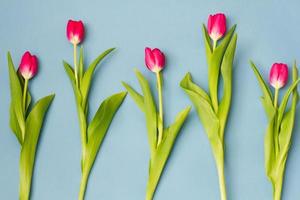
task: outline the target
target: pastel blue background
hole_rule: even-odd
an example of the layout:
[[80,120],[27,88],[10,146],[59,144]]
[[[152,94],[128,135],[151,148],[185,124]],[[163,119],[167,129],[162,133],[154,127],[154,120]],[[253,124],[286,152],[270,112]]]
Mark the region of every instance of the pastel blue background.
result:
[[[70,83],[62,65],[62,59],[72,62],[72,47],[64,36],[68,18],[81,19],[85,22],[87,35],[83,44],[87,63],[91,62],[99,53],[110,47],[117,47],[116,51],[104,61],[96,72],[90,97],[91,116],[95,112],[100,102],[106,97],[124,89],[120,83],[122,79],[137,88],[139,87],[132,69],[137,68],[142,71],[154,87],[156,77],[144,67],[144,46],[160,47],[167,55],[167,64],[164,74],[165,81],[164,88],[166,123],[171,123],[178,112],[191,103],[178,84],[186,72],[190,71],[198,84],[207,89],[207,70],[201,28],[202,23],[206,23],[209,13],[222,12],[227,13],[229,26],[237,23],[238,43],[234,65],[234,91],[231,111],[226,133],[226,173],[229,200],[267,200],[272,198],[271,184],[267,181],[264,170],[264,152],[263,147],[264,133],[267,123],[264,111],[259,100],[261,92],[256,79],[248,64],[248,59],[253,59],[267,78],[270,65],[276,61],[286,62],[291,66],[294,59],[300,60],[300,28],[299,1],[259,0],[255,1],[237,0],[216,1],[208,0],[173,1],[163,0],[98,1],[56,0],[47,1],[33,0],[20,1],[12,0],[1,0],[0,7],[0,111],[0,199],[18,199],[18,190],[19,174],[18,167],[20,147],[9,127],[9,112],[10,96],[6,52],[10,50],[17,67],[24,51],[29,50],[38,56],[40,65],[38,76],[30,82],[30,88],[35,100],[52,92],[57,94],[48,114],[37,153],[32,192],[32,200],[72,200],[77,199],[80,177],[80,138],[74,98]],[[144,198],[147,175],[149,153],[144,116],[128,95],[116,116],[99,153],[89,180],[86,199],[120,200],[140,200]],[[216,170],[209,143],[201,125],[193,109],[177,141],[157,191],[155,200],[194,200],[198,199],[213,200],[219,199],[219,193]],[[300,144],[299,107],[297,111],[298,116],[294,134],[293,142],[288,161],[283,196],[284,200],[300,199]]]

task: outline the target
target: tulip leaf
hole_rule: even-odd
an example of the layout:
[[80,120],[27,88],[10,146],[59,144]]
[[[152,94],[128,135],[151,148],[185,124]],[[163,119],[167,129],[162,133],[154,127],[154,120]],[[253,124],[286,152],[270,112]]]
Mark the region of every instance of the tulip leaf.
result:
[[89,92],[91,82],[93,75],[94,72],[99,63],[111,52],[116,48],[111,48],[105,51],[96,58],[89,66],[85,72],[83,76],[82,81],[80,88],[81,93],[83,98],[83,100],[82,104],[85,109],[86,105],[86,104]]
[[157,144],[157,113],[155,103],[151,92],[150,87],[148,82],[142,74],[142,73],[137,70],[136,71],[136,75],[142,89],[144,98],[144,110],[146,117],[146,123],[148,135],[148,139],[151,151],[152,153],[155,149]]
[[144,112],[144,97],[133,89],[131,86],[124,82],[122,82],[123,85],[126,89],[130,95],[134,100],[140,109]]
[[192,81],[191,76],[190,74],[187,74],[181,82],[180,84],[183,89],[188,95],[193,103],[197,111],[199,119],[200,119],[204,127],[205,131],[208,136],[209,140],[213,140],[216,135],[218,136],[219,130],[219,120],[214,112],[214,111],[210,103],[207,99],[207,97],[202,89],[200,91],[199,88],[201,87],[195,87],[195,85]]
[[[291,85],[286,94],[283,100],[279,109],[278,123],[280,122],[281,123],[280,127],[279,140],[280,150],[286,154],[287,154],[290,146],[293,128],[295,119],[296,107],[298,103],[298,99],[299,95],[297,90],[297,86],[293,87],[293,85],[299,81],[298,76],[298,71],[296,65],[297,64],[294,64],[293,71],[293,78],[294,84]],[[284,114],[282,110],[284,110],[285,110],[284,105],[285,98],[288,98],[289,94],[288,94],[291,88],[293,91],[292,102],[290,110],[288,111]],[[281,120],[282,116],[283,118],[281,122]],[[281,111],[280,108],[282,109]]]
[[10,118],[10,125],[12,130],[20,143],[21,144],[23,143],[25,132],[25,120],[22,106],[23,99],[22,90],[19,78],[15,69],[10,53],[8,51],[7,55],[9,71],[10,83],[11,94],[11,98],[10,113],[11,113]]
[[173,148],[176,139],[182,126],[186,119],[190,111],[191,107],[187,107],[177,115],[175,122],[168,128],[164,130],[164,137],[161,143],[158,147],[150,162],[149,177],[147,185],[147,190],[146,199],[153,199],[153,196],[161,176],[170,154]]
[[289,98],[294,89],[296,88],[300,81],[300,79],[296,79],[298,80],[294,81],[292,85],[291,84],[283,98],[278,110],[278,123],[281,123],[282,118],[286,109],[286,108],[288,101]]
[[22,146],[20,160],[20,171],[21,169],[20,176],[20,199],[29,199],[30,193],[30,189],[35,157],[37,145],[39,138],[45,115],[55,95],[49,95],[39,100],[34,106],[28,116],[26,120],[26,131],[27,133]]
[[113,95],[109,97],[101,103],[101,104],[90,124],[88,128],[88,140],[86,152],[86,158],[84,162],[83,171],[83,176],[88,176],[95,160],[98,152],[101,146],[103,140],[107,132],[115,114],[122,103],[126,95],[126,92],[122,92]]
[[75,78],[74,71],[70,65],[66,62],[65,61],[63,62],[65,70],[66,71],[69,78],[71,82],[73,90],[75,94],[77,104],[79,104],[80,105],[82,101],[81,98],[82,100],[80,92],[77,87],[76,84]]
[[[232,89],[232,69],[235,51],[236,47],[237,39],[237,35],[235,34],[229,44],[223,57],[223,60],[221,66],[221,74],[223,78],[224,86],[224,91],[222,99],[219,106],[218,114],[220,122],[220,128],[221,130],[225,129],[227,118],[229,111],[231,103]],[[222,141],[224,136],[224,135],[220,135],[221,139]],[[224,134],[224,131],[220,131],[220,134]]]
[[250,60],[250,64],[258,80],[263,93],[263,98],[262,96],[261,100],[266,112],[269,119],[270,121],[274,116],[276,111],[273,105],[273,99],[272,94],[269,87],[266,84],[264,80],[258,70],[254,63],[251,61]]
[[[26,111],[27,111],[30,105],[32,97],[31,99],[31,96],[29,90],[27,90],[26,103]],[[21,88],[24,88],[24,85],[25,81],[23,77],[22,77],[20,73],[17,72],[17,73],[20,83]],[[23,98],[23,93],[22,96]]]
[[208,35],[207,31],[204,25],[203,26],[203,32],[205,37],[206,51],[207,60],[209,68],[208,67],[209,73],[209,89],[211,97],[212,103],[212,105],[215,111],[218,111],[218,86],[220,70],[221,65],[223,57],[228,45],[231,40],[233,34],[236,27],[236,25],[233,26],[228,32],[225,36],[224,38],[216,48],[216,49],[212,51],[211,48],[210,43],[210,39]]
[[272,168],[276,160],[275,161],[276,155],[275,149],[274,132],[274,124],[275,118],[273,118],[269,123],[267,128],[264,142],[265,162],[266,173],[268,177],[271,177],[272,175]]

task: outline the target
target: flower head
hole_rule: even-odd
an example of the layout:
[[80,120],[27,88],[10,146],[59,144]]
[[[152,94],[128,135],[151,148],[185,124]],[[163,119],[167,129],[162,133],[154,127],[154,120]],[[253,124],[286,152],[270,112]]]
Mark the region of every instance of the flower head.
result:
[[208,19],[208,23],[207,27],[208,29],[208,33],[210,37],[213,41],[216,41],[223,37],[226,31],[226,16],[222,13],[216,13],[218,14],[210,15]]
[[77,21],[69,20],[67,25],[67,29],[66,32],[68,40],[73,44],[78,44],[83,40],[84,36],[84,25],[82,21]]
[[151,48],[147,47],[145,49],[145,63],[148,69],[153,72],[157,72],[161,71],[164,67],[165,63],[165,57],[164,53],[159,50],[158,48],[154,48],[152,51]]
[[279,89],[283,87],[286,83],[288,79],[288,66],[286,64],[282,63],[274,63],[271,68],[269,77],[269,81],[272,86],[277,89]]
[[20,65],[18,70],[20,74],[21,74],[24,79],[30,79],[35,76],[38,70],[38,61],[36,56],[35,55],[31,55],[29,51],[27,51],[23,54]]

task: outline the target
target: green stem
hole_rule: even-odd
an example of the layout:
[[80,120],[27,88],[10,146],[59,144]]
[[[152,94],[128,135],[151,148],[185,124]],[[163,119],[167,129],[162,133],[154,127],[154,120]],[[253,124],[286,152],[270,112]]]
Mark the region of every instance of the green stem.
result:
[[84,200],[86,188],[87,186],[88,177],[88,173],[84,173],[83,171],[80,184],[80,190],[78,200]]
[[28,79],[25,79],[24,87],[23,92],[23,104],[24,116],[26,112],[26,99],[27,95],[28,83]]
[[227,199],[226,188],[226,184],[224,172],[224,156],[220,156],[220,157],[217,162],[217,167],[219,179],[219,186],[220,190],[221,200],[225,200]]
[[73,45],[74,60],[74,68],[75,78],[76,84],[78,87],[78,74],[77,59],[77,45],[75,42]]
[[160,72],[156,72],[157,82],[158,91],[159,101],[159,115],[158,130],[159,128],[158,133],[158,144],[157,142],[158,146],[162,140],[163,136],[163,123],[164,125],[163,118],[163,107],[162,90],[161,77]]
[[278,101],[278,97],[279,89],[276,88],[275,91],[274,103],[274,107],[277,108]]
[[215,50],[217,45],[217,41],[213,40],[213,52]]
[[273,186],[273,191],[274,189],[273,194],[274,200],[281,200],[282,189],[283,183],[283,176],[280,176],[279,178]]

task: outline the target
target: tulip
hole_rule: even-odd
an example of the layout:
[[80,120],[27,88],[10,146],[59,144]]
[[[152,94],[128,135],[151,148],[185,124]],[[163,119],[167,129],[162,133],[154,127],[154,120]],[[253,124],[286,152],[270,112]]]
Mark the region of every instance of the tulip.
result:
[[160,50],[156,48],[152,50],[150,50],[152,49],[147,47],[146,49],[145,47],[145,61],[147,68],[151,71],[156,73],[161,71],[164,67],[165,63],[165,56]]
[[278,97],[278,93],[279,89],[283,87],[287,82],[288,78],[288,67],[286,64],[282,63],[274,63],[271,68],[269,77],[269,81],[270,83],[275,89],[274,106],[277,107]]
[[18,70],[19,72],[25,80],[23,91],[23,106],[24,112],[26,109],[26,101],[28,84],[28,80],[32,78],[37,74],[38,68],[38,61],[36,56],[35,55],[31,55],[29,51],[27,51],[23,54],[20,65]]
[[69,41],[73,44],[78,44],[83,40],[84,36],[84,26],[82,21],[77,21],[69,20],[67,26],[67,37]]
[[211,39],[213,40],[214,44],[214,49],[216,46],[217,41],[223,37],[226,31],[226,16],[222,13],[218,13],[214,15],[210,15],[208,19],[208,33]]
[[74,71],[76,84],[78,87],[78,79],[77,54],[77,45],[83,40],[84,36],[84,26],[82,21],[81,20],[77,21],[69,20],[67,26],[67,37],[69,41],[73,44],[74,64]]
[[286,64],[282,63],[274,63],[271,68],[269,77],[269,81],[272,86],[276,89],[280,89],[281,88],[287,83],[288,77],[288,66]]
[[26,80],[30,79],[35,76],[38,70],[38,61],[36,56],[35,55],[31,55],[29,51],[27,51],[23,54],[20,65],[18,70],[19,72],[25,80],[28,79]]
[[153,72],[156,73],[157,83],[158,92],[159,102],[159,114],[158,133],[158,146],[162,140],[163,136],[163,108],[162,89],[162,78],[160,74],[160,71],[164,68],[165,62],[165,56],[163,52],[161,52],[158,48],[154,48],[152,51],[150,47],[146,47],[145,50],[145,62],[148,69]]

